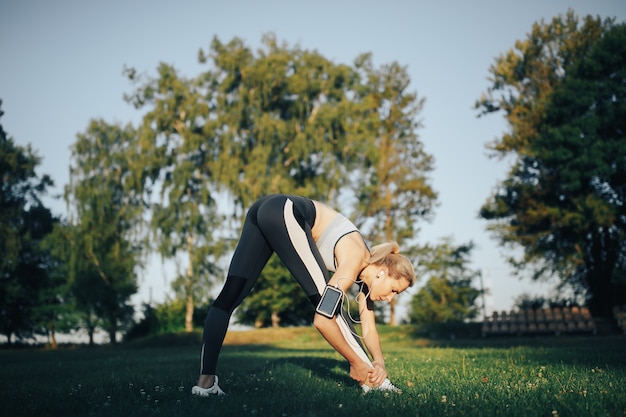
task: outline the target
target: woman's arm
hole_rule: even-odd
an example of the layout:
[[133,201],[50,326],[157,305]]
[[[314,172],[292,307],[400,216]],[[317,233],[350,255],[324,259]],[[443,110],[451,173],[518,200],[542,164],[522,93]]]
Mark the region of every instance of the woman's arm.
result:
[[[337,244],[335,251],[337,262],[337,269],[329,282],[330,286],[337,286],[345,292],[354,284],[363,268],[367,265],[369,258],[369,253],[360,235],[356,233],[352,233],[343,237]],[[360,357],[349,345],[339,327],[335,318],[329,319],[316,313],[314,320],[314,325],[331,346],[351,364],[350,376],[361,384],[367,382],[372,371],[371,366]]]
[[373,359],[374,370],[370,376],[368,381],[368,385],[377,386],[383,383],[387,375],[379,335],[376,328],[375,319],[372,303],[366,296],[366,294],[360,293],[358,297],[358,303],[363,339],[365,344]]
[[[369,265],[369,258],[370,254],[359,232],[345,235],[338,243],[335,249],[335,253],[337,261],[337,269],[329,283],[333,285],[336,283],[346,292],[359,276],[362,270]],[[358,298],[359,300],[359,312],[363,336],[363,340],[366,347],[372,357],[374,368],[367,381],[368,385],[377,386],[383,383],[387,375],[385,367],[383,355],[378,332],[376,328],[375,317],[371,300],[364,294],[360,294]],[[355,277],[344,281],[343,277]]]
[[334,349],[344,357],[350,363],[350,376],[355,380],[361,384],[365,383],[370,379],[370,375],[373,371],[370,365],[361,359],[353,349],[349,346],[337,324],[336,318],[330,319],[321,315],[316,313],[314,320],[314,325],[316,328]]

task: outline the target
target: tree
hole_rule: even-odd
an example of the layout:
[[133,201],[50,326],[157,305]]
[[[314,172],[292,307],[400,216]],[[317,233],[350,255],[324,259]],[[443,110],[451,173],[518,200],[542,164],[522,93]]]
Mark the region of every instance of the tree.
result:
[[469,269],[469,260],[473,247],[472,243],[454,247],[448,238],[442,244],[432,247],[427,245],[422,249],[420,267],[420,276],[429,277],[425,286],[421,288],[411,301],[409,317],[412,324],[430,325],[435,324],[461,323],[465,320],[475,318],[479,311],[475,301],[481,294],[481,290],[473,287],[473,281],[480,276],[480,272]]
[[481,210],[481,216],[492,222],[490,228],[504,245],[523,247],[523,257],[509,260],[520,271],[532,269],[534,279],[546,279],[553,276],[559,277],[562,284],[586,290],[590,308],[597,314],[608,315],[612,304],[626,302],[626,142],[625,138],[626,90],[626,32],[624,24],[615,25],[614,20],[586,17],[581,24],[571,10],[565,17],[556,17],[549,23],[535,24],[526,41],[517,42],[516,48],[501,56],[490,70],[493,75],[493,85],[476,106],[485,114],[503,110],[512,130],[490,146],[496,153],[503,156],[512,154],[517,157],[507,179],[503,181]]
[[[16,145],[13,139],[9,137],[0,123],[0,309],[0,332],[7,336],[8,343],[12,343],[12,336],[28,337],[42,330],[41,321],[36,312],[39,303],[51,301],[40,298],[55,285],[49,279],[49,258],[47,252],[39,245],[43,238],[50,232],[55,220],[50,212],[42,203],[41,198],[53,183],[50,177],[46,175],[39,177],[35,171],[41,160],[30,145],[24,147]],[[0,107],[0,118],[4,114]]]
[[[362,72],[362,99],[363,115],[356,124],[362,143],[360,149],[363,156],[362,164],[354,175],[353,188],[357,203],[355,210],[361,218],[356,221],[374,242],[395,241],[402,243],[416,237],[420,220],[429,220],[437,196],[430,184],[427,176],[433,169],[433,158],[425,152],[416,132],[420,125],[416,120],[425,100],[418,100],[417,94],[407,91],[410,80],[405,68],[395,63],[384,65],[379,69],[374,69],[369,53],[357,58],[355,66]],[[390,305],[390,325],[396,325],[395,311],[396,298]]]
[[65,196],[69,209],[69,227],[65,230],[71,247],[67,258],[70,282],[77,306],[82,312],[90,334],[95,324],[94,318],[101,318],[111,343],[117,343],[117,333],[132,320],[133,309],[129,302],[131,296],[137,291],[136,270],[142,267],[141,260],[142,248],[138,243],[141,236],[143,208],[138,178],[131,169],[130,160],[135,155],[136,131],[130,126],[123,127],[108,124],[101,120],[92,120],[85,133],[77,135],[77,139],[72,148],[72,163],[70,169],[70,182],[65,188]]
[[94,333],[98,327],[103,327],[104,322],[98,319],[93,307],[95,303],[87,303],[91,294],[95,294],[87,285],[85,289],[85,295],[79,297],[79,290],[76,280],[72,279],[72,266],[76,265],[71,261],[74,255],[72,241],[77,240],[72,238],[74,228],[63,221],[55,223],[52,232],[45,237],[43,244],[49,252],[51,261],[50,278],[58,284],[43,296],[47,297],[38,306],[39,313],[47,324],[47,330],[50,346],[56,347],[55,332],[72,333],[86,330],[90,345],[94,345]]
[[53,226],[57,220],[52,215],[49,209],[41,205],[37,205],[25,210],[22,214],[20,222],[20,249],[17,259],[16,267],[9,274],[5,275],[0,292],[0,297],[2,301],[3,332],[11,342],[11,333],[23,338],[44,334],[49,336],[51,347],[56,348],[55,329],[55,323],[58,318],[58,310],[63,308],[62,297],[65,279],[52,273],[52,259],[49,252],[42,244],[46,237],[52,230]]
[[279,46],[273,34],[269,34],[263,37],[263,48],[254,54],[237,37],[225,45],[215,37],[208,53],[200,52],[202,62],[211,60],[213,69],[205,74],[211,94],[209,102],[215,118],[212,131],[216,158],[212,168],[219,182],[230,190],[242,207],[247,207],[262,195],[279,192],[300,194],[330,202],[346,182],[358,143],[347,134],[356,116],[354,104],[350,97],[354,92],[355,73],[350,67],[333,63],[317,53],[286,45]]
[[[149,80],[139,87],[134,95],[128,98],[136,107],[153,106],[144,117],[139,140],[139,152],[134,159],[135,170],[141,173],[142,185],[149,195],[154,188],[158,188],[158,201],[151,203],[152,225],[157,249],[164,259],[174,259],[179,270],[178,277],[173,286],[186,302],[185,319],[185,330],[190,333],[193,329],[193,314],[196,301],[200,293],[208,294],[211,278],[218,274],[217,261],[230,244],[224,237],[227,233],[215,233],[218,228],[225,225],[224,219],[217,214],[216,191],[213,168],[213,161],[218,152],[213,145],[214,133],[209,108],[210,99],[204,96],[202,83],[205,79],[189,80],[180,77],[170,65],[160,64],[158,79]],[[187,258],[181,268],[179,254]],[[128,70],[131,81],[135,76],[134,70]]]
[[[16,273],[31,282],[38,280],[37,285],[29,288],[24,288],[24,293],[30,298],[32,305],[32,317],[35,333],[47,335],[50,348],[57,349],[56,332],[68,330],[73,321],[67,319],[72,315],[71,311],[72,305],[68,303],[67,276],[63,274],[64,266],[58,258],[54,256],[54,250],[51,245],[54,235],[54,229],[59,225],[59,219],[53,216],[49,209],[41,205],[37,205],[24,213],[24,230],[29,231],[24,233],[30,241],[23,258],[29,259],[26,265],[22,264]],[[29,304],[24,302],[23,306]]]

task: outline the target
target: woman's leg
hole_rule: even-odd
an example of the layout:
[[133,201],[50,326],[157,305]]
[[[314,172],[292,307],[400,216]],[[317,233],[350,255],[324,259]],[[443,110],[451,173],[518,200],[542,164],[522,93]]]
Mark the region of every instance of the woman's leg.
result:
[[201,353],[201,375],[210,375],[212,378],[200,380],[199,385],[204,388],[203,380],[209,385],[213,383],[212,377],[215,373],[218,358],[232,313],[248,294],[255,283],[273,251],[258,227],[256,218],[258,208],[266,201],[267,197],[253,204],[247,214],[239,241],[232,258],[226,281],[219,295],[210,307],[204,324],[203,341]]
[[308,199],[301,197],[281,195],[269,200],[259,207],[257,214],[258,227],[265,237],[271,247],[304,290],[307,296],[314,301],[319,300],[319,296],[324,289],[329,277],[318,249],[312,237],[311,228],[315,218],[315,210],[312,202]]

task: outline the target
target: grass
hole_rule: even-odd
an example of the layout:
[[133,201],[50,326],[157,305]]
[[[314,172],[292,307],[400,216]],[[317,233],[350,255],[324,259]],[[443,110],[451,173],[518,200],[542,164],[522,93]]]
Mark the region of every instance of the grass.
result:
[[188,336],[172,335],[111,347],[63,349],[55,351],[36,349],[0,350],[0,406],[5,416],[267,416],[540,416],[611,416],[626,416],[626,336],[606,336],[548,337],[543,339],[495,339],[441,342],[412,338],[409,327],[381,328],[388,372],[393,382],[405,391],[402,395],[374,393],[364,396],[348,376],[346,364],[312,328],[272,329],[229,333],[220,362],[220,384],[228,394],[225,398],[195,398],[190,395],[191,386],[196,382],[199,364],[199,333]]

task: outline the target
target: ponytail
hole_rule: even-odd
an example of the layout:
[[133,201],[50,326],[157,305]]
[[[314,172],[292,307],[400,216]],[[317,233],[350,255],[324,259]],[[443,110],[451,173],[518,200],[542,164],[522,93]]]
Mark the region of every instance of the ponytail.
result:
[[372,247],[370,258],[370,264],[383,265],[387,267],[391,276],[398,278],[405,278],[409,283],[409,287],[415,283],[415,271],[409,259],[399,253],[400,252],[399,245],[394,241],[390,242],[386,242]]

